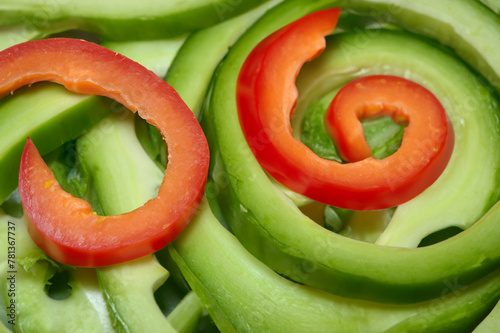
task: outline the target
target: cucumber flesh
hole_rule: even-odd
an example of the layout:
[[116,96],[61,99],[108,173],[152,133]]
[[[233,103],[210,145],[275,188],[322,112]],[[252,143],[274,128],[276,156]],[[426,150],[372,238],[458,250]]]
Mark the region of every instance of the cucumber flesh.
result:
[[0,130],[2,134],[2,144],[0,148],[0,202],[4,201],[17,187],[17,178],[20,158],[25,144],[26,137],[30,136],[37,146],[41,154],[45,154],[58,147],[64,142],[74,138],[81,134],[85,130],[113,112],[112,104],[109,100],[95,96],[78,95],[71,93],[61,86],[44,82],[39,84],[35,84],[31,87],[24,87],[16,91],[13,96],[7,96],[0,100]]
[[33,39],[42,37],[40,33],[36,29],[31,29],[27,27],[19,25],[14,25],[10,26],[0,26],[0,51],[14,45]]
[[184,297],[181,301],[175,308],[166,318],[179,333],[197,332],[199,322],[202,315],[203,310],[203,306],[200,301],[197,295],[191,290]]
[[146,326],[149,331],[156,332],[177,332],[165,317],[157,305],[154,299],[154,291],[165,282],[168,277],[168,272],[161,266],[153,255],[149,255],[123,264],[97,269],[99,281],[105,296],[114,329],[119,332],[143,332]]
[[[139,207],[147,200],[156,196],[159,185],[163,178],[164,174],[145,152],[135,135],[134,126],[134,114],[128,110],[124,111],[111,116],[99,123],[87,133],[78,138],[76,146],[78,157],[84,169],[90,175],[94,187],[97,193],[98,200],[105,215],[112,215],[124,213]],[[128,182],[123,182],[128,178],[133,178]],[[132,174],[123,174],[128,171]]]

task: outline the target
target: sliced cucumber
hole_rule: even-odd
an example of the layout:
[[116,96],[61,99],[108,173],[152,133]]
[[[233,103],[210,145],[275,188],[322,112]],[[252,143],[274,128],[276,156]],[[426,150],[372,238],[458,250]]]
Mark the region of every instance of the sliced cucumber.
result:
[[2,50],[19,43],[25,42],[29,40],[41,37],[40,33],[37,30],[28,28],[24,26],[18,25],[14,25],[12,26],[0,26],[0,50]]
[[[431,300],[402,306],[350,299],[326,293],[313,288],[294,283],[277,274],[249,253],[230,232],[225,229],[213,215],[205,200],[195,217],[185,231],[169,247],[171,255],[178,264],[187,280],[193,289],[202,300],[221,332],[338,332],[355,333],[384,332],[388,330],[393,332],[440,332],[465,332],[484,316],[497,301],[500,294],[500,276],[498,271],[475,283],[449,293],[442,288],[443,294]],[[405,328],[400,330],[391,327]]]
[[165,317],[157,305],[154,299],[154,291],[165,282],[168,277],[168,272],[157,261],[153,254],[127,263],[98,269],[99,282],[102,287],[112,320],[112,325],[117,332],[144,332],[145,329],[152,332],[177,332]]
[[206,0],[172,1],[152,0],[145,2],[113,0],[109,1],[91,0],[55,0],[42,2],[34,0],[3,0],[0,4],[0,25],[17,25],[21,23],[30,29],[34,29],[48,33],[52,33],[72,29],[81,29],[95,33],[108,40],[122,40],[155,39],[175,37],[212,25],[242,13],[262,3],[264,0],[237,1],[227,0]]
[[[52,261],[34,244],[29,235],[23,220],[13,218],[0,211],[0,235],[3,239],[7,239],[8,230],[15,243],[15,258],[8,262],[5,257],[0,260],[1,289],[2,298],[0,298],[3,310],[12,304],[13,312],[9,311],[10,316],[1,319],[7,324],[11,321],[14,325],[7,325],[15,332],[49,333],[54,332],[108,332],[111,328],[102,294],[94,270],[70,268],[68,284],[71,288],[71,294],[63,300],[57,300],[49,297],[46,290],[48,281],[60,267]],[[12,229],[7,227],[12,225]]]
[[488,333],[493,332],[500,327],[500,302],[499,302],[482,322],[474,329],[473,333]]
[[379,21],[388,21],[424,36],[430,37],[451,48],[463,59],[488,80],[496,89],[500,89],[500,52],[497,51],[500,44],[500,17],[478,0],[443,0],[439,1],[427,0],[354,0],[349,3],[348,9],[360,13],[372,15]]
[[111,101],[104,98],[73,94],[61,86],[49,83],[41,83],[28,87],[24,87],[15,92],[13,96],[9,96],[0,100],[0,133],[2,133],[2,144],[0,148],[0,203],[5,200],[17,186],[17,178],[20,158],[27,136],[31,137],[42,154],[46,154],[68,140],[73,139],[105,117],[113,112],[113,107]]
[[[130,211],[142,205],[147,200],[156,196],[159,185],[163,178],[164,174],[145,152],[135,135],[134,126],[134,114],[125,109],[122,113],[118,113],[109,117],[98,124],[87,133],[77,140],[77,151],[79,159],[90,177],[97,193],[97,197],[104,214],[109,215],[119,214]],[[128,170],[134,170],[133,174]],[[105,162],[106,167],[102,167]],[[126,183],[125,179],[130,179]]]
[[[163,179],[164,174],[145,152],[135,134],[133,113],[127,111],[124,115],[116,114],[104,120],[90,131],[77,140],[77,151],[84,167],[91,176],[103,212],[107,215],[121,214],[141,206],[146,201],[156,196],[158,187]],[[198,321],[202,311],[201,304],[189,302],[187,307],[181,304],[183,311],[179,309],[169,318],[173,320],[172,325],[161,311],[154,298],[154,293],[165,281],[169,275],[168,271],[160,265],[154,256],[151,255],[140,259],[118,265],[97,269],[97,274],[106,298],[114,328],[121,332],[143,332],[146,326],[147,330],[167,332],[187,331]]]
[[274,0],[268,1],[254,9],[244,14],[221,23],[193,33],[188,38],[178,53],[167,73],[166,80],[180,95],[195,114],[199,116],[203,101],[214,71],[216,67],[225,55],[230,47],[245,30],[259,17],[268,9],[282,0]]

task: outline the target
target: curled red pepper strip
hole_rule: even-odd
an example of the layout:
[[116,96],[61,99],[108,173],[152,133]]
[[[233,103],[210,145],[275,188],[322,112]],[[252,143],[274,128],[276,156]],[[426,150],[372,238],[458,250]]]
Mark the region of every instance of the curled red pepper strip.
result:
[[[444,108],[432,93],[420,85],[400,77],[387,75],[375,75],[360,78],[351,82],[343,87],[332,101],[325,116],[325,128],[335,142],[338,152],[343,159],[350,162],[356,162],[372,156],[371,150],[366,141],[362,125],[359,120],[379,116],[387,116],[392,118],[395,123],[407,126],[405,130],[402,145],[395,154],[387,159],[401,159],[410,158],[412,162],[410,167],[416,170],[426,168],[434,170],[432,163],[436,163],[442,166],[446,166],[452,148],[453,140],[453,132],[446,130],[448,126],[448,121]],[[408,174],[416,171],[407,170]]]
[[162,248],[175,238],[189,222],[202,198],[208,170],[209,154],[206,139],[195,117],[173,88],[152,72],[128,58],[93,43],[74,39],[59,38],[26,42],[0,52],[0,96],[4,95],[19,87],[39,81],[53,81],[61,84],[73,92],[107,96],[121,103],[159,129],[168,145],[168,165],[157,196],[135,210],[121,215],[101,216],[95,215],[87,201],[72,196],[60,188],[54,176],[42,159],[32,142],[28,139],[21,161],[19,179],[19,190],[24,209],[28,217],[28,230],[35,243],[55,260],[74,266],[95,267],[115,264],[144,256]]
[[[295,80],[302,65],[318,55],[325,47],[325,36],[334,30],[340,13],[340,9],[328,9],[310,14],[279,30],[258,44],[248,57],[241,69],[237,86],[237,104],[242,130],[252,151],[263,168],[273,177],[288,188],[320,202],[334,206],[358,210],[371,210],[387,208],[401,204],[413,198],[433,183],[443,172],[451,156],[454,143],[453,132],[443,108],[433,94],[417,84],[400,78],[376,76],[362,79],[346,86],[332,102],[327,122],[343,156],[354,163],[344,164],[320,158],[302,143],[293,137],[290,122],[297,99]],[[377,115],[390,115],[398,123],[408,123],[401,148],[391,156],[380,160],[371,157],[371,152],[366,143],[359,119]]]

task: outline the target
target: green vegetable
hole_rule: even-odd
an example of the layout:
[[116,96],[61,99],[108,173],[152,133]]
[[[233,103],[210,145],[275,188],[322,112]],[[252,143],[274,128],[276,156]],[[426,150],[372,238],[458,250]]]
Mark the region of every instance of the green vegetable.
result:
[[[401,306],[350,299],[322,292],[313,288],[294,283],[278,275],[246,251],[237,239],[221,226],[206,202],[182,235],[174,241],[169,247],[172,256],[179,265],[191,287],[200,297],[222,332],[333,332],[461,332],[473,326],[497,300],[500,293],[500,281],[498,271],[480,281],[449,293],[444,288],[441,296],[429,301]],[[455,283],[451,280],[447,283]]]
[[488,315],[481,323],[481,324],[477,326],[473,333],[487,333],[492,332],[499,327],[500,319],[500,302],[499,302]]
[[390,0],[354,0],[348,7],[357,13],[370,14],[375,13],[378,20],[387,20],[408,30],[432,38],[453,49],[457,54],[474,68],[490,82],[496,89],[500,89],[500,55],[496,48],[500,43],[500,16],[496,15],[479,1],[459,0],[448,0],[435,2],[431,0],[410,1]]
[[[28,234],[22,219],[17,219],[9,216],[0,211],[0,234],[3,239],[7,239],[8,230],[13,232],[15,241],[15,265],[13,270],[6,257],[0,259],[1,291],[0,303],[5,310],[10,304],[14,304],[15,315],[9,309],[8,313],[13,315],[4,319],[9,325],[9,320],[15,320],[8,327],[17,332],[105,332],[109,330],[110,325],[101,292],[94,270],[75,270],[71,268],[66,268],[70,274],[68,283],[71,288],[71,295],[63,300],[57,300],[50,297],[46,290],[49,281],[61,268],[47,257],[33,242]],[[8,229],[11,225],[14,229]]]
[[0,202],[4,201],[17,187],[17,178],[20,158],[27,136],[31,137],[44,155],[59,146],[64,142],[77,137],[85,130],[95,124],[113,111],[113,105],[108,99],[72,94],[63,87],[49,83],[44,83],[18,89],[14,96],[9,96],[0,100],[0,131],[2,135],[2,144],[0,148],[0,181],[2,185],[0,189]]
[[0,26],[0,50],[6,49],[8,47],[39,37],[41,37],[39,32],[37,30],[18,25],[12,26]]
[[[157,188],[163,177],[163,173],[146,154],[135,135],[134,126],[134,114],[128,113],[116,114],[104,120],[86,134],[77,140],[77,150],[79,159],[92,179],[100,206],[104,214],[111,215],[124,213],[139,207],[145,202],[145,198],[155,197]],[[141,332],[146,321],[150,328],[156,331],[175,332],[154,301],[153,293],[163,284],[168,277],[168,273],[156,260],[152,255],[127,263],[98,269],[97,274],[109,308],[115,330],[126,332]]]
[[[342,162],[339,156],[333,141],[326,132],[323,120],[328,106],[335,95],[336,91],[330,93],[308,106],[301,125],[297,130],[300,134],[300,140],[320,157],[337,161]],[[371,147],[373,157],[381,159],[390,155],[398,149],[401,143],[404,126],[398,125],[389,117],[377,117],[377,118],[361,120],[368,145]]]
[[193,291],[189,291],[181,301],[167,317],[167,319],[178,332],[196,332],[198,327],[199,322],[203,311],[203,307],[197,295]]
[[182,46],[169,69],[165,79],[179,94],[194,113],[198,116],[203,103],[204,98],[214,71],[216,67],[225,55],[230,47],[239,36],[259,17],[272,6],[282,1],[280,0],[267,1],[267,2],[244,14],[216,25],[214,25],[191,34]]
[[165,317],[156,303],[153,294],[159,286],[163,284],[168,277],[168,272],[156,260],[154,256],[148,256],[129,262],[113,266],[103,268],[98,270],[99,282],[105,295],[106,300],[112,320],[113,328],[118,332],[143,332],[145,327],[153,332],[177,332]]
[[260,4],[263,0],[240,1],[220,0],[165,1],[157,0],[145,3],[141,2],[112,0],[104,2],[95,0],[59,1],[40,2],[31,0],[18,1],[4,0],[0,5],[0,25],[17,25],[22,24],[29,29],[34,29],[47,33],[54,33],[74,29],[80,29],[98,34],[103,39],[120,41],[127,40],[150,39],[158,39],[176,37],[198,29],[212,25],[242,13]]

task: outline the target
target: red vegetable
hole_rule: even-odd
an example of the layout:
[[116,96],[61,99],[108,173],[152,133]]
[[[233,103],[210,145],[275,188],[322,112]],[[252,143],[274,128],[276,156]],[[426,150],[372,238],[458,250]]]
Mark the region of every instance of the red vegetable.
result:
[[[368,210],[381,209],[402,204],[419,194],[436,180],[445,168],[453,150],[454,137],[443,107],[431,93],[417,84],[399,78],[383,77],[364,78],[346,86],[332,102],[333,111],[327,118],[333,123],[333,135],[344,157],[357,162],[344,164],[320,158],[304,145],[293,137],[290,122],[297,99],[297,92],[294,82],[302,65],[317,56],[325,47],[325,36],[333,31],[340,13],[340,9],[328,9],[310,14],[279,30],[258,44],[248,57],[241,69],[237,85],[237,102],[241,127],[249,145],[260,164],[270,175],[289,188],[313,199],[334,206],[358,210]],[[358,118],[370,117],[378,114],[392,115],[397,122],[408,122],[401,147],[396,153],[382,160],[374,159],[365,141]],[[332,121],[340,116],[340,122]],[[425,114],[418,114],[423,110]]]
[[150,200],[137,209],[121,215],[101,216],[95,215],[88,203],[63,191],[29,138],[21,160],[19,179],[19,190],[25,211],[29,218],[28,229],[33,240],[49,255],[56,260],[69,265],[93,267],[115,264],[143,256],[164,247],[182,231],[194,214],[202,196],[208,170],[209,154],[205,136],[193,114],[173,89],[156,75],[128,58],[95,44],[79,40],[60,38],[34,41],[23,43],[0,52],[0,96],[21,86],[43,80],[54,81],[77,93],[102,95],[115,99],[159,129],[168,144],[168,165],[157,197]]

